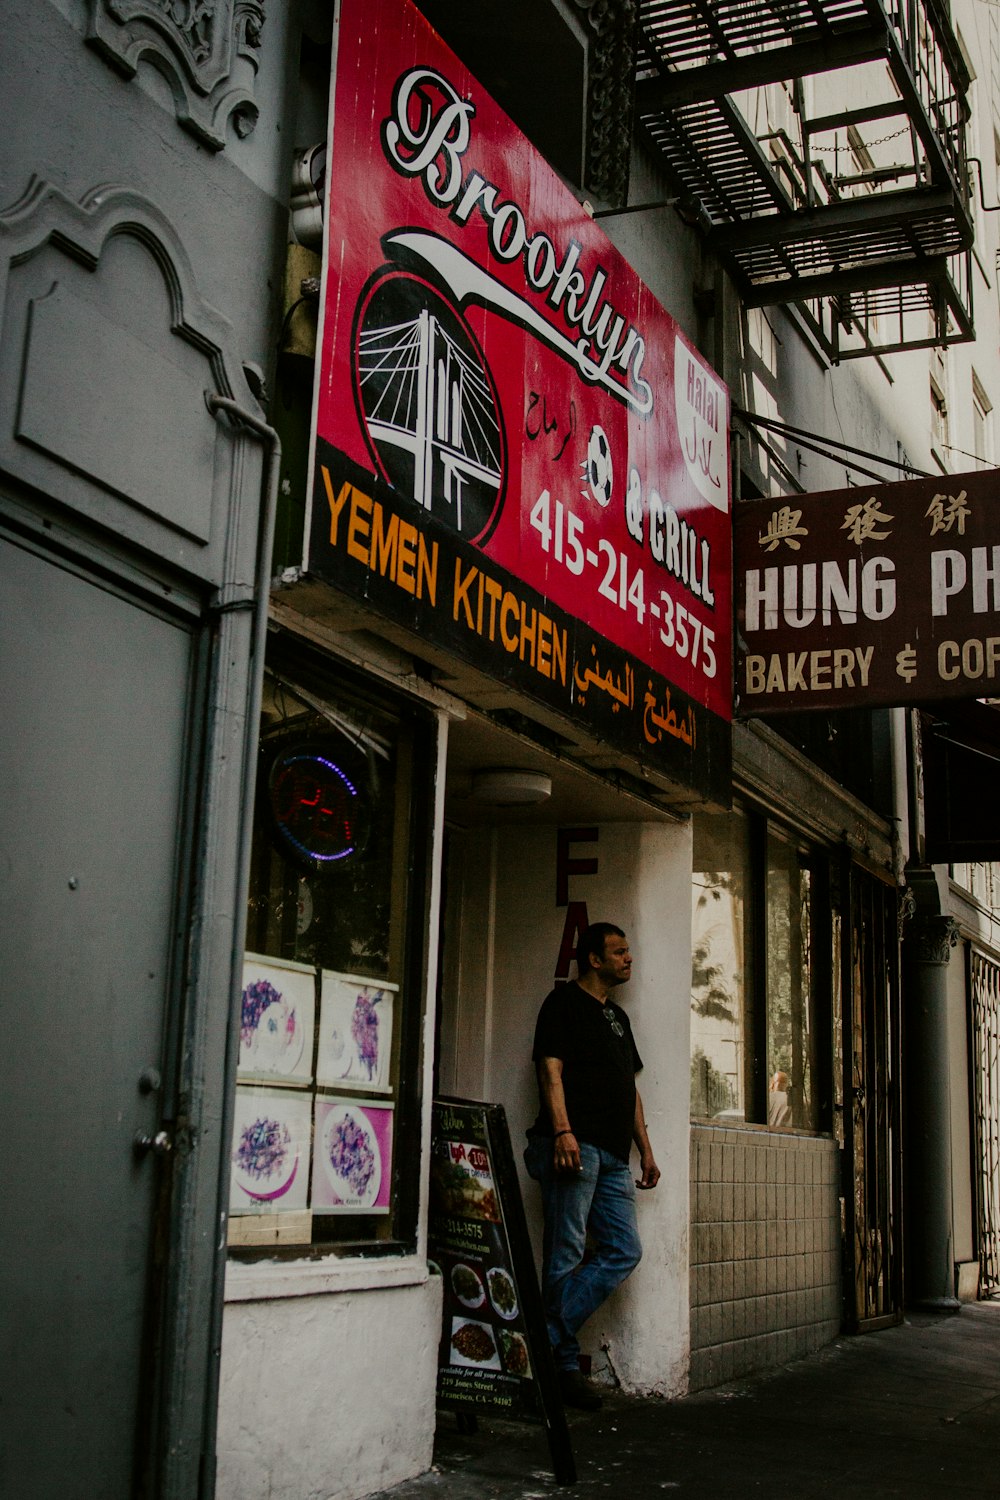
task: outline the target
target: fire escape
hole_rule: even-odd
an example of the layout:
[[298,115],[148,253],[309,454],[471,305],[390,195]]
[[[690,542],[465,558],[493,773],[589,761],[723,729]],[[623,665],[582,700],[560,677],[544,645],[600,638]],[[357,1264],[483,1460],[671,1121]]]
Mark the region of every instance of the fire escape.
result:
[[964,138],[970,78],[942,0],[640,0],[636,114],[674,186],[681,208],[697,223],[749,307],[794,303],[831,361],[972,339],[970,255],[974,235]]

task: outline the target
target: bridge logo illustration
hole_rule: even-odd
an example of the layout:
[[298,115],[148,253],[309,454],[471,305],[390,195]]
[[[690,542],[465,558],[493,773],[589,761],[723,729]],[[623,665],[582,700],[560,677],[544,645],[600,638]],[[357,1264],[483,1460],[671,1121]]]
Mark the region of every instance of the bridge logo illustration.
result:
[[367,445],[379,472],[390,485],[408,495],[467,540],[484,546],[496,526],[503,506],[506,474],[506,442],[497,394],[486,360],[471,330],[453,306],[427,280],[395,267],[376,272],[365,288],[355,313],[353,353],[355,397]]

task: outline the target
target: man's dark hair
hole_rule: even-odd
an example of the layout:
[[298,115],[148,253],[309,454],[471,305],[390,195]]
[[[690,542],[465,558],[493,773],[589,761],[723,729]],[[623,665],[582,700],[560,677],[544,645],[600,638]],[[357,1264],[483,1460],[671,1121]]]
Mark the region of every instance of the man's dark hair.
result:
[[586,974],[590,968],[590,955],[595,952],[603,958],[607,938],[612,935],[624,938],[625,934],[619,926],[606,922],[597,922],[588,926],[581,935],[577,945],[576,956],[580,974]]

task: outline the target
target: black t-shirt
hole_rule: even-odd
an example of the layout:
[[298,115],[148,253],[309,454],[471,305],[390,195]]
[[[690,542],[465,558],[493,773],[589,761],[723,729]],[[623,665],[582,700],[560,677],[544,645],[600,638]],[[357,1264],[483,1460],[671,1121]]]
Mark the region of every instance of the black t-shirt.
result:
[[[578,1140],[599,1147],[628,1162],[633,1135],[636,1093],[634,1076],[642,1067],[626,1013],[609,999],[603,1004],[573,981],[555,988],[543,1002],[536,1025],[532,1059],[537,1063],[543,1057],[559,1058],[563,1064],[562,1079],[569,1121]],[[553,1127],[543,1099],[538,1117],[530,1133],[552,1137]]]

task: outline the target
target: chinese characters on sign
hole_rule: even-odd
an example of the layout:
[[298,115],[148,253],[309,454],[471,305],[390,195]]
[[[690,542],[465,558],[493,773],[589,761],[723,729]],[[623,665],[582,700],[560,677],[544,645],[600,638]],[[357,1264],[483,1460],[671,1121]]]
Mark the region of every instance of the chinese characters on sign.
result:
[[737,701],[740,714],[767,714],[799,709],[926,703],[941,699],[996,696],[1000,673],[1000,488],[992,470],[799,497],[786,503],[756,499],[738,507],[735,525],[737,596]]
[[386,616],[683,782],[706,791],[728,780],[731,703],[731,544],[727,391],[576,200],[407,0],[342,0],[336,52],[324,305],[308,569]]

